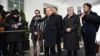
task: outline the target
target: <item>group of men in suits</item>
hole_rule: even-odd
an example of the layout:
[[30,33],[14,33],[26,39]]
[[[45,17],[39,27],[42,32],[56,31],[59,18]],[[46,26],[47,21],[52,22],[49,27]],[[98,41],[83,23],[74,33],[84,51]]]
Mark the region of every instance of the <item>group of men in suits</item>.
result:
[[[37,24],[37,19],[39,19],[43,18],[40,16],[40,12],[39,10],[34,11],[37,12],[34,14],[39,14],[39,15],[37,15],[34,17],[33,18],[30,26],[31,32],[33,36],[32,35],[33,41],[35,44],[36,46],[36,41],[39,33],[37,33],[41,31],[40,30],[39,28],[43,29],[41,27],[43,26],[44,28],[43,31],[43,37],[45,40],[45,56],[49,56],[49,52],[50,50],[50,54],[53,56],[54,56],[56,51],[55,50],[55,45],[57,45],[57,52],[58,56],[61,56],[62,52],[61,51],[61,38],[63,34],[62,33],[63,26],[61,25],[63,25],[62,22],[63,24],[62,20],[62,16],[57,14],[57,9],[56,7],[50,8],[52,7],[47,7],[45,10],[46,14],[44,18],[41,20],[39,20],[39,24],[38,22]],[[92,8],[91,4],[87,3],[86,2],[83,6],[83,9],[84,13],[83,13],[78,17],[82,18],[82,22],[83,24],[81,31],[84,43],[85,51],[85,56],[96,56],[95,44],[96,36],[96,32],[98,32],[98,30],[100,22],[100,16],[99,16],[95,13],[91,11],[91,7]],[[2,50],[3,52],[4,50],[3,54],[6,55],[7,52],[5,52],[6,51],[4,47],[3,48],[4,44],[7,44],[3,41],[5,41],[4,36],[5,35],[0,33],[0,54]],[[6,14],[3,10],[3,6],[0,5],[0,16],[2,15],[3,17],[4,19]],[[0,27],[5,26],[3,27],[7,26],[5,27],[9,27],[12,25],[2,23],[1,21],[0,23]],[[44,26],[40,23],[41,22],[43,21],[44,25]],[[41,24],[42,26],[39,26]],[[4,49],[1,49],[2,48]]]
[[[46,15],[42,20],[41,14],[40,16],[40,11],[39,10],[35,10],[35,15],[32,20],[30,25],[30,29],[32,34],[32,38],[34,46],[34,50],[36,47],[35,48],[38,37],[38,34],[40,34],[39,31],[40,33],[42,29],[43,31],[43,37],[45,40],[45,55],[48,56],[49,56],[49,48],[50,50],[51,55],[55,55],[56,51],[55,50],[55,44],[57,44],[58,55],[61,55],[61,33],[62,23],[61,25],[62,21],[62,16],[61,16],[55,13],[57,13],[57,8],[56,7],[52,8],[48,7],[47,9],[46,7]],[[43,24],[41,27],[41,23],[44,23],[44,27]]]
[[[46,13],[44,19],[43,17],[45,25],[44,26],[43,38],[45,39],[45,55],[48,56],[49,56],[49,50],[52,56],[56,55],[55,54],[55,47],[56,43],[57,45],[58,56],[60,56],[62,54],[61,51],[61,38],[63,34],[62,28],[63,30],[63,26],[62,22],[63,24],[62,17],[62,16],[57,14],[57,8],[56,7],[50,8],[52,7],[47,7],[45,10]],[[99,17],[96,13],[91,11],[92,6],[91,5],[90,3],[84,3],[83,8],[83,12],[85,13],[83,13],[79,16],[82,20],[83,25],[81,31],[82,36],[84,43],[85,52],[85,56],[96,56],[95,44],[96,36],[96,32],[98,32],[99,25],[100,21],[99,23]],[[34,34],[38,34],[39,33],[34,32]],[[76,18],[78,18],[77,15]],[[67,21],[66,22],[67,24]]]

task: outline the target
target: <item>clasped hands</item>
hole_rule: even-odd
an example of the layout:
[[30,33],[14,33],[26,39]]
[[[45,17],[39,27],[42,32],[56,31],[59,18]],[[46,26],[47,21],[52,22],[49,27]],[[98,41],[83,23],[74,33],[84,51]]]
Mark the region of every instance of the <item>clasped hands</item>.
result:
[[66,28],[66,32],[71,32],[73,30],[70,28]]

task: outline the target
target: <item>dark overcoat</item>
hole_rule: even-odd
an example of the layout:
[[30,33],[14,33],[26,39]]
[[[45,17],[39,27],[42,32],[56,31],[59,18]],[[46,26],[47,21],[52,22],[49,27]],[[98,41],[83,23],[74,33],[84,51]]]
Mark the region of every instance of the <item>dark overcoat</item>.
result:
[[[80,23],[79,16],[78,16],[74,14],[75,15],[72,15],[68,20],[68,14],[63,20],[63,32],[64,44],[64,48],[67,50],[78,50],[79,48],[79,43],[78,32],[77,31]],[[72,29],[71,32],[66,32],[66,30],[67,28],[71,28]]]
[[[9,32],[11,33],[6,33],[6,37],[7,35],[6,40],[8,42],[18,42],[22,41],[23,36],[22,38],[22,36],[23,32]],[[19,18],[14,18],[12,15],[8,17],[6,21],[7,23],[12,25],[15,24],[19,23]],[[23,29],[22,24],[21,27],[20,25],[18,29],[16,29],[12,27],[8,27],[7,26],[6,31],[11,31],[22,30]]]
[[[82,30],[82,35],[83,33],[86,34],[88,36],[95,36],[96,34],[97,31],[98,33],[99,25],[100,24],[95,24],[84,20],[85,16],[82,21],[83,25]],[[89,15],[93,16],[97,16],[97,13],[90,11],[88,15],[87,13],[86,16]],[[95,19],[96,19],[96,18],[95,17]]]
[[48,47],[54,47],[56,43],[57,38],[56,40],[57,36],[58,31],[62,28],[58,25],[60,25],[60,23],[58,19],[60,18],[56,15],[54,14],[51,15],[51,17],[50,15],[48,20],[48,16],[46,16],[44,17],[45,21],[44,20],[45,24],[44,36],[45,42],[45,46]]
[[[37,41],[37,39],[41,39],[43,37],[37,37],[41,34],[42,34],[41,30],[42,31],[41,27],[42,29],[43,25],[42,27],[43,23],[43,18],[42,20],[41,16],[34,16],[31,21],[30,26],[31,37],[33,41]],[[34,32],[38,32],[40,34],[38,35],[34,35]]]

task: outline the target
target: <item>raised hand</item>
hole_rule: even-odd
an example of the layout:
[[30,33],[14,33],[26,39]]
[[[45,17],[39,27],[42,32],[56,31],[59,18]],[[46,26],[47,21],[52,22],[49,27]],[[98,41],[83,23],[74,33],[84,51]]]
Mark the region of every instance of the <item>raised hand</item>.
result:
[[85,15],[85,13],[81,13],[80,18],[83,18]]

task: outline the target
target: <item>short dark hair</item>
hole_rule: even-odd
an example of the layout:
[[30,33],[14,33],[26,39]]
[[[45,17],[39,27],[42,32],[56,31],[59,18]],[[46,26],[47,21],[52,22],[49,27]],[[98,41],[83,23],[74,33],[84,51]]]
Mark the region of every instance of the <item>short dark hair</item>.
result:
[[83,7],[84,6],[87,5],[89,8],[90,10],[92,7],[93,6],[89,3],[84,3]]
[[52,7],[55,8],[57,10],[58,10],[57,7]]
[[38,11],[40,14],[40,10],[36,9],[35,12]]
[[48,9],[52,10],[52,7],[47,7],[44,9]]
[[3,5],[0,5],[0,10],[3,10],[4,6],[3,8]]
[[18,15],[19,13],[20,12],[16,9],[12,10],[11,9],[11,14],[14,15]]

